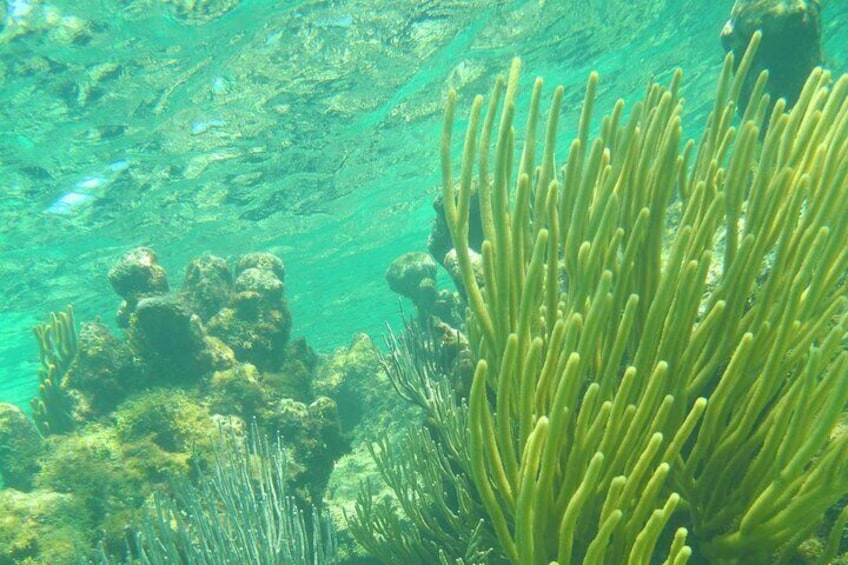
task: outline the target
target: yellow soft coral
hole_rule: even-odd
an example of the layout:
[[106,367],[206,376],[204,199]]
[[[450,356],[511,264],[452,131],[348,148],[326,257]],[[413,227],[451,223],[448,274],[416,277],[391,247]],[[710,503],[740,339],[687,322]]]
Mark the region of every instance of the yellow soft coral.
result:
[[[842,279],[848,268],[848,220],[844,204],[848,185],[848,103],[848,76],[833,82],[828,72],[815,69],[791,112],[778,100],[767,118],[766,75],[757,80],[740,125],[733,126],[736,104],[758,35],[733,78],[731,56],[725,62],[714,107],[699,143],[683,143],[678,72],[667,89],[653,84],[626,120],[620,100],[591,138],[590,127],[597,76],[590,76],[578,133],[560,167],[555,152],[562,88],[555,89],[542,144],[536,144],[542,84],[538,79],[531,93],[526,131],[517,161],[514,122],[520,63],[515,61],[507,81],[497,83],[484,116],[482,96],[472,103],[458,183],[453,178],[451,134],[457,95],[449,94],[442,146],[445,209],[469,302],[468,336],[478,362],[469,404],[469,471],[501,550],[514,563],[647,563],[665,554],[667,563],[685,563],[691,554],[687,535],[711,562],[764,562],[793,548],[821,522],[824,512],[848,492],[848,436],[829,437],[848,399],[848,354],[842,349],[848,299]],[[467,237],[472,186],[479,186],[484,284],[480,286],[472,273]],[[656,548],[665,529],[676,531],[668,549]]]

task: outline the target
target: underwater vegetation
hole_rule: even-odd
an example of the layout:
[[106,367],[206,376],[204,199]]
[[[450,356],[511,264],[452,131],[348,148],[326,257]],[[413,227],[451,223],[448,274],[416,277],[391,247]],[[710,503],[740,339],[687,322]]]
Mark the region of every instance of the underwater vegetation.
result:
[[[734,77],[734,55],[727,56],[717,87],[715,103],[699,143],[683,140],[679,71],[666,88],[654,83],[627,116],[620,100],[592,136],[589,128],[598,76],[590,76],[576,134],[562,162],[555,150],[563,89],[554,89],[547,120],[542,120],[542,79],[538,79],[530,95],[523,137],[516,133],[519,61],[493,89],[486,107],[480,95],[471,102],[458,179],[454,178],[452,133],[457,94],[449,94],[442,143],[444,213],[468,306],[465,333],[475,368],[467,396],[444,383],[460,379],[462,371],[438,352],[439,338],[417,337],[394,344],[389,371],[400,392],[426,412],[427,429],[414,431],[399,445],[383,439],[372,450],[385,478],[397,495],[396,505],[362,492],[350,528],[359,541],[385,563],[713,563],[832,562],[840,550],[848,511],[837,505],[848,491],[844,410],[848,397],[848,354],[843,347],[847,326],[848,219],[843,204],[848,173],[848,77],[834,78],[818,67],[809,76],[793,107],[764,95],[768,74],[758,75],[738,126],[733,123],[744,81],[761,37],[757,32]],[[483,243],[472,251],[469,238],[475,221],[482,227]]]

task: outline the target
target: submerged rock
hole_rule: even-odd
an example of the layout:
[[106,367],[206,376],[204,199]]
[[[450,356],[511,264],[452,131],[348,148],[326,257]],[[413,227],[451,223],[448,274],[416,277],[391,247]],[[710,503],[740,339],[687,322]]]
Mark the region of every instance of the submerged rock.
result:
[[66,385],[85,394],[87,405],[94,415],[103,415],[115,408],[128,394],[137,389],[140,380],[132,351],[127,343],[113,335],[105,324],[98,322],[82,323],[78,343],[78,353],[68,372]]
[[[387,402],[397,400],[384,392],[392,387],[386,376],[382,366],[380,352],[368,335],[361,333],[355,335],[350,345],[339,349],[327,357],[320,366],[314,387],[317,394],[327,396],[336,399],[340,421],[345,432],[351,431],[365,419],[372,418],[378,413],[388,412]],[[374,431],[379,427],[379,421]]]
[[136,301],[143,297],[159,295],[167,293],[169,289],[165,270],[158,262],[158,258],[153,250],[143,247],[139,247],[123,255],[108,273],[108,279],[113,288],[118,295],[128,301]]
[[128,327],[130,317],[138,302],[142,298],[162,295],[170,291],[165,270],[158,262],[155,252],[149,248],[139,247],[124,254],[110,270],[108,274],[109,282],[115,291],[124,301],[118,311],[117,320],[119,327]]
[[309,404],[289,399],[282,399],[271,410],[267,419],[266,427],[280,434],[290,455],[289,478],[294,487],[297,498],[309,504],[315,504],[320,501],[326,488],[335,461],[349,450],[349,440],[342,432],[337,408],[334,401],[326,397],[318,397]]
[[32,489],[34,476],[39,467],[38,460],[42,450],[42,441],[40,435],[21,409],[13,404],[0,403],[0,477],[4,486],[22,491],[28,491]]
[[257,416],[258,411],[266,405],[268,396],[263,385],[263,375],[250,363],[240,363],[231,368],[217,371],[213,374],[209,384],[209,402],[210,410],[216,414],[236,415],[245,421],[249,421]]
[[130,337],[133,348],[148,367],[149,378],[158,381],[164,380],[168,382],[195,380],[211,369],[212,353],[208,351],[204,330],[199,319],[184,302],[177,296],[166,295],[141,299],[131,317]]
[[89,542],[87,537],[90,532],[86,531],[85,512],[74,495],[45,490],[23,493],[13,489],[0,490],[0,563],[6,564],[41,563],[79,563],[79,547],[85,547]]
[[232,290],[232,274],[228,264],[224,259],[210,254],[190,261],[186,268],[184,281],[180,291],[187,302],[203,321],[207,321],[230,301]]
[[408,298],[421,310],[427,310],[434,302],[437,294],[436,283],[436,263],[427,253],[419,252],[409,252],[395,259],[390,265],[385,274],[389,286],[391,290]]
[[220,309],[209,321],[208,331],[232,348],[239,360],[250,363],[264,371],[279,370],[286,356],[286,348],[291,334],[292,318],[285,295],[284,266],[280,259],[270,253],[253,253],[244,256],[238,261],[230,304]]
[[731,16],[721,32],[721,40],[725,51],[733,52],[738,64],[755,30],[762,30],[762,40],[747,78],[740,102],[740,108],[744,110],[748,96],[760,72],[766,69],[769,73],[767,91],[774,101],[778,98],[785,98],[789,106],[795,102],[810,72],[817,66],[823,63],[823,54],[821,44],[821,5],[819,0],[736,0],[731,12]]
[[253,252],[241,256],[237,263],[236,272],[239,275],[248,268],[255,268],[266,271],[270,271],[281,281],[285,281],[285,269],[283,261],[275,255],[265,252]]

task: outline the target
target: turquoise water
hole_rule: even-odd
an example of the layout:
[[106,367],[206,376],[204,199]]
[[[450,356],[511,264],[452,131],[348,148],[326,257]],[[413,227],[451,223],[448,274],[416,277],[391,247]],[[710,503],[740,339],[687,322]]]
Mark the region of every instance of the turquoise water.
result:
[[[493,77],[506,69],[512,56],[523,57],[525,85],[540,74],[567,87],[562,137],[572,138],[586,77],[593,68],[601,74],[599,108],[605,111],[616,97],[635,98],[650,79],[665,81],[674,67],[684,67],[687,113],[704,116],[722,53],[717,37],[732,3],[665,0],[528,2],[342,1],[282,2],[252,0],[167,1],[61,1],[9,0],[0,45],[0,400],[26,405],[37,389],[37,349],[30,328],[72,302],[79,321],[101,318],[111,323],[120,300],[109,287],[105,272],[125,251],[141,245],[153,247],[176,289],[187,260],[209,252],[224,257],[252,251],[273,251],[285,261],[287,294],[294,315],[294,331],[322,353],[348,343],[357,331],[380,336],[385,320],[398,320],[399,300],[387,289],[383,274],[390,261],[404,252],[424,249],[439,181],[438,152],[442,104],[447,86],[457,87],[463,112],[474,93],[487,91]],[[831,2],[825,9],[826,54],[832,67],[843,71],[847,35],[845,6]]]

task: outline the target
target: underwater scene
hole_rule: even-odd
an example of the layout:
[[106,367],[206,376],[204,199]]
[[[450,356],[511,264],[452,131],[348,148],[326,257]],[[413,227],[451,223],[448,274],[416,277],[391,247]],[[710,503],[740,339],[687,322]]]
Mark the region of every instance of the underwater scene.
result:
[[0,0],[0,564],[66,564],[743,565],[848,563],[848,6],[833,0],[466,0]]

